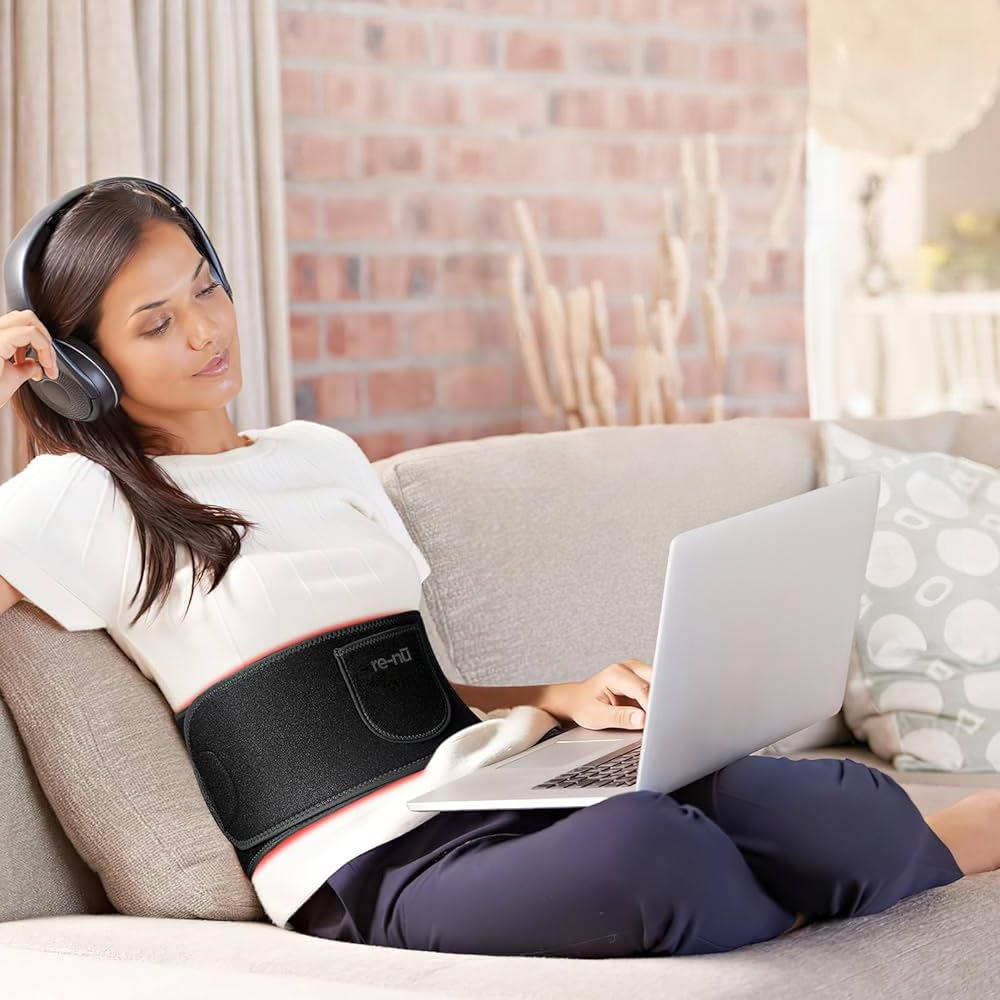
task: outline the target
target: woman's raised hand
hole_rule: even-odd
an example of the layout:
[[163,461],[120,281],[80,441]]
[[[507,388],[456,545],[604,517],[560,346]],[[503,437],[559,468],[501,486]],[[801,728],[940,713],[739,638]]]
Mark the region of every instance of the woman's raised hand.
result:
[[[52,344],[52,337],[32,310],[14,310],[0,317],[0,406],[6,405],[17,389],[29,378],[39,382],[45,375],[54,380],[58,374],[56,353]],[[26,352],[29,347],[33,348],[36,358],[28,357]]]

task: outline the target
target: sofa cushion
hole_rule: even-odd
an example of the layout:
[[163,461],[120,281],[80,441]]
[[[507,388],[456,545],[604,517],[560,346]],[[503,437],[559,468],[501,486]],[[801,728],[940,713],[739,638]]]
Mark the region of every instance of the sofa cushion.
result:
[[[467,955],[370,946],[286,933],[271,924],[150,920],[118,916],[59,917],[0,925],[0,963],[7,949],[56,954],[45,982],[57,981],[72,995],[79,996],[77,975],[87,977],[88,996],[106,996],[111,985],[115,996],[166,996],[155,988],[158,971],[165,971],[169,984],[192,996],[207,997],[215,985],[244,995],[235,974],[255,977],[283,1000],[326,996],[367,997],[396,996],[396,989],[414,998],[487,996],[493,1000],[543,1000],[570,996],[587,1000],[623,997],[682,998],[686,1000],[802,1000],[806,998],[934,1000],[951,997],[991,997],[1000,974],[1000,954],[993,944],[1000,917],[1000,871],[965,878],[906,898],[879,914],[813,923],[790,934],[723,953],[676,957],[637,957],[590,961],[571,958]],[[60,955],[90,955],[94,970],[60,964]],[[180,970],[192,973],[185,984]]]
[[95,873],[89,869],[73,848],[53,813],[41,789],[15,725],[4,701],[0,698],[0,872],[4,873],[0,887],[0,922],[61,914],[110,912],[112,908]]
[[231,846],[209,813],[166,701],[103,630],[68,632],[32,604],[23,600],[0,616],[0,689],[16,723],[40,785],[62,827],[81,858],[99,877],[109,900],[121,914],[239,920],[266,920],[258,899]]
[[880,471],[882,486],[844,709],[854,734],[901,769],[1000,771],[1000,505],[1000,472],[988,465],[934,451],[912,453],[884,446],[832,423],[823,427],[826,478],[829,482]]
[[800,494],[815,487],[814,443],[808,421],[739,419],[716,424],[602,427],[451,442],[413,450],[379,463],[385,488],[434,570],[426,583],[427,598],[461,681],[471,684],[521,684],[580,679],[623,657],[652,660],[669,543],[678,532]]

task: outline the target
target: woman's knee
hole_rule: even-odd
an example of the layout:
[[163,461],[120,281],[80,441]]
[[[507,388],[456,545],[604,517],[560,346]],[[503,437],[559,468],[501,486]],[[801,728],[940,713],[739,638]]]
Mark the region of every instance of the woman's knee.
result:
[[615,893],[629,909],[634,919],[634,937],[640,954],[692,954],[726,950],[777,936],[789,927],[793,917],[763,891],[736,845],[710,817],[697,807],[679,803],[664,793],[641,791],[617,796],[589,808],[594,825],[604,831],[596,857],[588,852],[588,865],[614,872]]
[[907,793],[891,776],[876,768],[852,760],[822,759],[822,766],[798,773],[817,780],[800,782],[789,788],[783,807],[776,808],[769,819],[783,828],[769,834],[780,857],[780,878],[798,886],[807,899],[796,899],[794,904],[819,916],[846,916],[878,911],[906,894],[906,885],[915,879],[910,867],[928,844],[926,823]]

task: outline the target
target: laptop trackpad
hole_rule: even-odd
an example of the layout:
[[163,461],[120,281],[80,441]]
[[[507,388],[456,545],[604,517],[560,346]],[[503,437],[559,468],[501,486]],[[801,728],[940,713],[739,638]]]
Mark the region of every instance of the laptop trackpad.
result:
[[606,739],[582,740],[564,740],[554,739],[535,750],[510,761],[497,764],[496,768],[509,767],[547,768],[560,767],[597,756],[606,749],[611,750],[613,744],[622,742],[621,737],[610,737]]

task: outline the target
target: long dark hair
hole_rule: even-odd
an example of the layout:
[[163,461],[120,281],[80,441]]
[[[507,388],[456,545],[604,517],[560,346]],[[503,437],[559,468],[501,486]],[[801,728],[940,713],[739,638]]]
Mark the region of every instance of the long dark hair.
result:
[[[160,429],[137,424],[120,406],[92,423],[73,421],[48,408],[24,382],[12,397],[13,410],[25,429],[29,455],[78,453],[105,467],[132,510],[140,544],[140,577],[129,604],[135,603],[144,578],[147,582],[141,606],[130,622],[134,624],[157,601],[166,601],[175,572],[178,545],[186,547],[194,569],[188,609],[197,583],[208,573],[213,591],[240,550],[242,537],[255,523],[226,508],[201,504],[182,491],[146,452],[147,446],[168,454],[172,438]],[[197,238],[190,223],[157,194],[126,180],[111,179],[99,182],[62,216],[28,281],[33,310],[55,339],[73,334],[99,351],[95,338],[101,315],[101,301],[106,288],[139,248],[145,226],[158,219],[182,228],[197,248]]]

